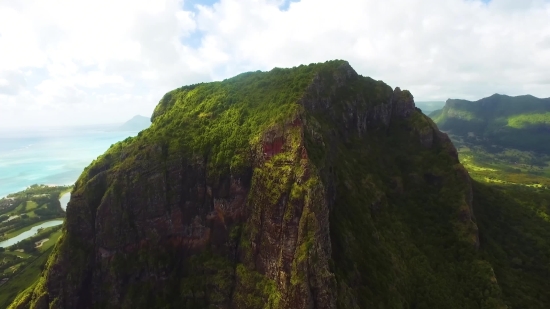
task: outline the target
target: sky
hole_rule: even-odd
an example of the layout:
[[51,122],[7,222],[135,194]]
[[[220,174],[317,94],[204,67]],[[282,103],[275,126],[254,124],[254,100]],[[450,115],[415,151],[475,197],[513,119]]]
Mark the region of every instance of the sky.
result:
[[541,98],[550,96],[550,0],[315,0],[77,0],[27,0],[23,1],[0,1],[0,127],[56,125],[78,125],[122,122],[138,114],[149,116],[164,93],[187,84],[222,80],[246,71],[267,70],[335,59],[346,59],[358,73],[411,91],[417,101],[442,100],[457,98],[475,100],[497,93],[511,95],[531,94]]

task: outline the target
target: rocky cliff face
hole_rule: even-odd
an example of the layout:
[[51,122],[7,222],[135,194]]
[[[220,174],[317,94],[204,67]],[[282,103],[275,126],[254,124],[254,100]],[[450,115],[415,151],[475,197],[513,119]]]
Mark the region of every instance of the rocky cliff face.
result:
[[[455,300],[456,308],[492,301],[495,308],[503,306],[499,299],[500,291],[493,275],[481,276],[478,271],[492,268],[477,258],[478,237],[469,178],[447,136],[415,108],[412,94],[356,74],[346,61],[332,62],[264,73],[247,73],[220,83],[193,85],[172,91],[161,100],[153,116],[153,125],[137,137],[117,144],[87,168],[76,183],[68,208],[64,232],[37,285],[17,298],[12,308],[365,308],[371,306],[391,308],[434,308]],[[469,293],[481,287],[490,292],[472,297]]]

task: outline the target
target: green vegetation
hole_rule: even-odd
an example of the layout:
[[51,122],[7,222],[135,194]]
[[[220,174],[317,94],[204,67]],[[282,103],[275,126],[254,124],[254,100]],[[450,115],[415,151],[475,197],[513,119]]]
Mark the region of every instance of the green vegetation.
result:
[[485,142],[488,145],[455,135],[450,136],[458,150],[461,163],[466,167],[472,177],[480,182],[500,184],[509,184],[518,185],[536,188],[550,188],[550,156],[541,153],[501,147],[494,145],[490,145],[490,141]]
[[[47,236],[48,240],[47,241],[43,243],[41,247],[39,247],[39,251],[44,252],[48,250],[55,245],[55,244],[60,237],[63,231],[59,228],[55,229],[55,227],[52,227],[53,232],[49,235]],[[46,235],[42,235],[41,237],[46,237]]]
[[508,126],[514,128],[520,129],[530,127],[538,126],[543,127],[550,127],[550,111],[545,113],[521,114],[512,116],[508,118]]
[[34,185],[25,190],[17,193],[10,194],[7,198],[0,199],[0,241],[8,239],[28,230],[32,227],[53,219],[64,218],[65,214],[61,207],[59,200],[60,193],[71,187],[54,187]]
[[21,241],[9,247],[8,246],[8,250],[17,250],[19,249],[24,251],[30,253],[38,251],[43,251],[40,245],[36,245],[36,243],[44,239],[49,239],[52,235],[60,230],[62,225],[55,226],[46,228],[41,230],[35,235]]
[[520,186],[499,186],[484,184],[476,182],[474,186],[474,206],[480,230],[481,253],[484,258],[493,265],[498,283],[510,308],[547,308],[550,301],[550,280],[550,227],[550,191],[533,189]]
[[[382,308],[502,308],[500,288],[494,282],[490,264],[483,261],[475,249],[477,228],[469,219],[463,220],[462,216],[468,217],[469,207],[466,203],[467,186],[460,171],[461,167],[447,153],[447,144],[437,143],[434,149],[424,149],[411,133],[411,123],[395,121],[388,131],[373,131],[366,137],[338,147],[338,157],[333,161],[337,182],[336,192],[347,192],[337,196],[330,223],[333,248],[334,268],[341,294],[350,298],[339,298],[339,308],[354,308],[353,303],[357,303],[357,308],[377,307]],[[419,126],[424,122],[419,114],[415,114],[411,122]]]
[[72,186],[69,186],[67,187],[59,193],[59,197],[58,197],[59,199],[64,195],[67,193],[70,193],[71,192],[73,188]]
[[29,257],[19,271],[19,272],[12,277],[4,284],[0,288],[0,308],[7,308],[19,293],[33,286],[37,282],[49,256],[53,248],[50,248],[36,256]]
[[[493,105],[496,120],[487,119],[487,130],[481,133],[476,131],[465,122],[463,131],[447,124],[440,113],[432,114],[434,120],[455,134],[450,135],[459,152],[460,160],[474,180],[474,209],[480,232],[481,256],[493,266],[496,280],[501,289],[505,301],[509,308],[546,308],[550,302],[549,295],[550,259],[550,156],[545,145],[547,136],[543,136],[550,125],[548,107],[549,103],[543,100],[536,102],[533,97],[508,98],[508,108],[513,109],[507,112],[497,110],[499,105]],[[497,122],[514,130],[496,126],[492,121]],[[529,100],[525,106],[521,106],[521,100]]]
[[[293,70],[276,68],[269,72],[245,73],[221,82],[186,86],[168,93],[158,105],[153,116],[152,129],[144,131],[138,143],[162,142],[169,152],[181,149],[190,155],[195,155],[208,157],[209,171],[222,171],[226,168],[239,169],[249,162],[249,153],[243,152],[259,139],[263,131],[277,124],[281,124],[299,112],[299,106],[296,104],[315,73],[321,68],[312,65],[301,66]],[[342,62],[331,62],[324,65],[329,69],[338,66]]]
[[529,95],[513,97],[495,94],[495,95],[473,102],[462,100],[448,100],[444,108],[429,115],[436,122],[440,129],[461,137],[482,142],[490,140],[492,144],[502,147],[517,149],[527,151],[534,151],[550,155],[550,99],[539,99]]
[[[20,292],[32,286],[36,283],[55,244],[61,235],[60,226],[48,228],[42,231],[37,235],[21,242],[8,250],[14,250],[19,249],[25,252],[11,251],[7,251],[0,253],[0,271],[4,271],[0,275],[1,280],[9,279],[0,286],[0,307],[6,308]],[[36,249],[35,248],[34,241],[45,239],[49,237],[49,240]]]
[[[9,279],[0,286],[0,307],[5,309],[18,293],[35,283],[39,276],[45,262],[51,252],[51,249],[61,234],[60,226],[42,229],[38,234],[7,248],[0,248],[0,280]],[[33,185],[23,191],[11,194],[0,200],[0,240],[7,240],[29,230],[33,227],[56,218],[64,218],[65,214],[59,203],[60,194],[72,188],[65,186],[53,187],[42,185]],[[47,242],[36,248],[35,242],[48,238]]]
[[[222,82],[186,86],[167,93],[154,110],[152,127],[116,144],[84,170],[73,191],[79,196],[42,277],[14,301],[12,308],[29,308],[36,304],[139,308],[305,308],[332,301],[337,308],[488,308],[548,308],[548,235],[548,197],[542,188],[519,186],[488,186],[471,180],[447,137],[436,130],[435,124],[411,105],[412,95],[407,91],[394,91],[384,83],[353,74],[342,60],[287,69],[245,73]],[[521,162],[520,173],[544,178],[546,157],[507,149],[492,152],[464,143],[460,156],[477,179],[503,171],[504,162]],[[486,126],[484,108],[439,112],[442,121],[465,123],[466,136],[474,123],[474,139],[488,126],[495,130],[507,118],[506,109],[495,107],[497,122]],[[480,106],[500,105],[496,96]],[[528,164],[544,168],[540,176]],[[63,292],[50,288],[63,285]],[[447,105],[456,108],[464,101]]]
[[[477,180],[485,183],[519,185],[536,188],[550,188],[550,110],[550,99],[540,99],[530,96],[511,97],[499,95],[494,95],[475,102],[460,100],[449,100],[443,109],[435,112],[430,115],[442,130],[448,130],[451,138],[458,150],[461,163],[465,165],[472,177]],[[461,112],[467,112],[475,114],[483,122],[464,121],[452,115]]]
[[421,109],[422,112],[427,115],[434,111],[442,109],[444,107],[445,103],[444,101],[415,101],[415,104],[417,108]]
[[44,220],[46,221],[41,221],[25,227],[18,230],[13,231],[4,235],[4,238],[7,239],[12,238],[19,235],[20,234],[29,230],[33,227],[37,226],[44,223],[45,222],[52,221],[50,220]]

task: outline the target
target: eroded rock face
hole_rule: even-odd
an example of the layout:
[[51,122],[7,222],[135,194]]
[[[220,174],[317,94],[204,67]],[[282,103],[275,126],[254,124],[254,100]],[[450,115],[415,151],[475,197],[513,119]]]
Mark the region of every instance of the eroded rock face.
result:
[[300,103],[307,110],[312,113],[321,113],[329,115],[335,121],[341,122],[349,132],[349,136],[355,133],[362,135],[366,133],[369,128],[376,128],[389,126],[392,116],[398,118],[407,118],[415,111],[415,107],[413,98],[409,91],[402,91],[398,86],[393,92],[387,84],[380,88],[378,95],[369,98],[358,94],[343,97],[341,94],[352,84],[357,83],[360,77],[347,62],[338,68],[331,76],[327,76],[320,74],[316,75],[305,94]]
[[[120,150],[120,157],[107,157],[91,166],[79,180],[72,194],[68,209],[64,235],[43,277],[35,289],[17,304],[18,308],[123,308],[135,307],[198,308],[277,308],[300,309],[359,308],[361,303],[351,281],[336,279],[331,234],[331,210],[347,205],[337,203],[345,193],[339,188],[343,182],[352,189],[351,180],[338,179],[334,166],[341,157],[342,142],[352,148],[354,141],[373,132],[387,132],[393,123],[409,123],[418,116],[411,93],[359,76],[346,62],[334,70],[316,73],[299,101],[300,111],[291,118],[266,127],[255,144],[245,151],[246,168],[221,170],[213,174],[208,164],[214,157],[182,154],[161,143]],[[443,147],[458,165],[456,151],[445,134],[441,133],[432,122],[417,130],[411,130],[411,140],[427,148]],[[365,207],[373,218],[384,217],[388,207],[388,198],[375,180],[365,178],[360,182],[374,193]],[[470,189],[464,198],[467,207],[460,215],[465,224],[474,225]],[[408,188],[401,181],[405,175],[391,175],[391,186],[400,196]],[[171,93],[164,97],[153,116],[159,117],[170,108]],[[439,187],[444,186],[445,178],[432,174],[426,181],[435,181]],[[469,176],[458,170],[465,183]],[[367,281],[357,274],[357,283]],[[421,185],[424,180],[418,175],[417,183]]]
[[[206,160],[173,159],[167,164],[154,164],[163,161],[151,160],[140,162],[121,172],[107,170],[97,174],[83,186],[75,188],[67,216],[67,235],[75,241],[65,240],[72,247],[60,252],[55,264],[50,268],[46,285],[47,296],[36,304],[37,308],[47,308],[49,302],[55,308],[92,308],[97,305],[118,308],[140,303],[137,295],[128,296],[132,289],[144,282],[158,291],[168,290],[173,286],[186,286],[171,276],[175,269],[183,276],[194,271],[185,268],[191,258],[204,252],[215,255],[228,265],[226,281],[214,279],[202,286],[197,286],[195,293],[203,293],[200,297],[193,295],[193,286],[187,296],[185,292],[180,296],[188,303],[215,305],[219,308],[255,308],[249,298],[257,298],[279,308],[335,308],[334,277],[329,270],[328,264],[331,254],[328,212],[323,185],[308,159],[303,140],[303,124],[298,117],[281,127],[267,131],[254,157],[253,170],[238,176],[228,175],[213,183],[206,178]],[[274,290],[263,291],[261,284],[269,286]]]

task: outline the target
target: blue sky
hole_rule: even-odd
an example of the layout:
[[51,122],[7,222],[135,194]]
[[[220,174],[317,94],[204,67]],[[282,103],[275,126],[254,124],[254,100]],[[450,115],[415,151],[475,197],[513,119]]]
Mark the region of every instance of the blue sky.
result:
[[512,95],[530,94],[540,97],[550,97],[550,12],[550,1],[542,0],[341,0],[221,0],[217,1],[145,0],[61,0],[48,3],[38,0],[0,2],[0,127],[123,122],[136,114],[149,115],[165,92],[186,84],[224,79],[246,71],[265,70],[333,59],[347,59],[358,73],[411,91],[417,100],[445,100],[449,98],[478,99],[496,93]]

